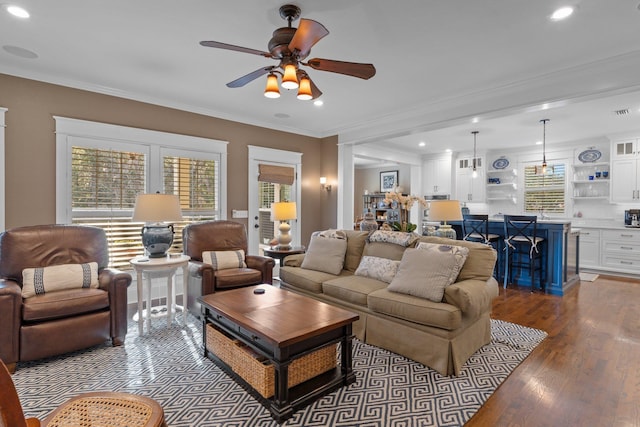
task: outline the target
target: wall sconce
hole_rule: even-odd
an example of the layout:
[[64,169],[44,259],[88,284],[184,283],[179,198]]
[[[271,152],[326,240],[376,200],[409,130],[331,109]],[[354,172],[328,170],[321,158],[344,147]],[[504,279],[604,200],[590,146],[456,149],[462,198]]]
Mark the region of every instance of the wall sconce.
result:
[[332,187],[331,185],[327,185],[327,178],[323,176],[319,178],[321,179],[320,180],[321,188],[329,192],[330,192]]

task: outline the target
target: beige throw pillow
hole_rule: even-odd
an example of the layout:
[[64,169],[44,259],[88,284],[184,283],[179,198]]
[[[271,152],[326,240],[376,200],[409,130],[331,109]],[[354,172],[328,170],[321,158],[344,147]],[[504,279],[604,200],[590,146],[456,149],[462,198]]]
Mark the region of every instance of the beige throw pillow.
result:
[[335,275],[339,275],[343,268],[347,244],[346,238],[337,238],[323,237],[319,235],[314,235],[311,239],[308,249],[301,264],[301,268],[324,272]]
[[409,248],[405,250],[396,275],[388,287],[389,291],[407,294],[437,302],[442,302],[445,288],[454,283],[466,257],[456,255],[450,250],[429,250]]
[[22,273],[23,277],[22,295],[24,299],[50,292],[67,289],[80,288],[96,288],[99,286],[98,279],[98,266],[96,262],[76,264],[67,264],[44,267],[32,268],[24,269]]
[[396,275],[401,261],[398,261],[385,258],[370,256],[363,256],[357,269],[354,274],[356,275],[368,277],[388,283],[392,281]]
[[203,263],[211,265],[214,270],[221,270],[235,268],[244,268],[246,267],[244,250],[232,250],[228,251],[206,251],[202,253],[202,257]]

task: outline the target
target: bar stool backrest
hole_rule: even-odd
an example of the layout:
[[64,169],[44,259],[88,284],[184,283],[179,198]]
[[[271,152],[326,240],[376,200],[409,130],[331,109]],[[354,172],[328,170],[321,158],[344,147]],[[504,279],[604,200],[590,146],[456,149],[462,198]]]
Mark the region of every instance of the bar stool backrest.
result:
[[488,215],[482,214],[463,214],[463,240],[477,240],[479,237],[485,243],[489,244],[489,224]]
[[523,243],[527,243],[531,246],[532,250],[538,251],[537,244],[542,240],[537,234],[537,216],[517,215],[504,215],[504,236],[506,247],[513,247],[513,242]]

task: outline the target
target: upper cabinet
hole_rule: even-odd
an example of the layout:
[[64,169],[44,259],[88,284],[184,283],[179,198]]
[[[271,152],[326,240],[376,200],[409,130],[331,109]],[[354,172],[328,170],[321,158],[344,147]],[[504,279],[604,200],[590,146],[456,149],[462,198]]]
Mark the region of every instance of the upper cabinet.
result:
[[476,173],[476,177],[473,176],[473,169],[474,159],[470,157],[468,158],[458,158],[456,161],[456,198],[461,202],[484,202],[486,197],[486,181],[483,164],[484,166],[483,157],[475,157]]
[[614,141],[612,144],[612,160],[610,176],[611,184],[611,202],[636,202],[640,200],[640,177],[638,171],[640,167],[640,139],[629,139],[621,141]]
[[423,169],[424,183],[423,187],[425,195],[450,195],[452,186],[451,160],[450,156],[441,158],[428,159],[423,161]]

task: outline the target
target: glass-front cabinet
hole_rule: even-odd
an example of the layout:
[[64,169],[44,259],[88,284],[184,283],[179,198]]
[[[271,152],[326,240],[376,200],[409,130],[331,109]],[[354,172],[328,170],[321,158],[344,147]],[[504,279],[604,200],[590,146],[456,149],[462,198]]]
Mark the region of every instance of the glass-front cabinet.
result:
[[611,184],[611,202],[636,202],[640,201],[640,176],[639,172],[640,166],[640,139],[629,139],[625,140],[612,142],[612,169],[610,174]]

